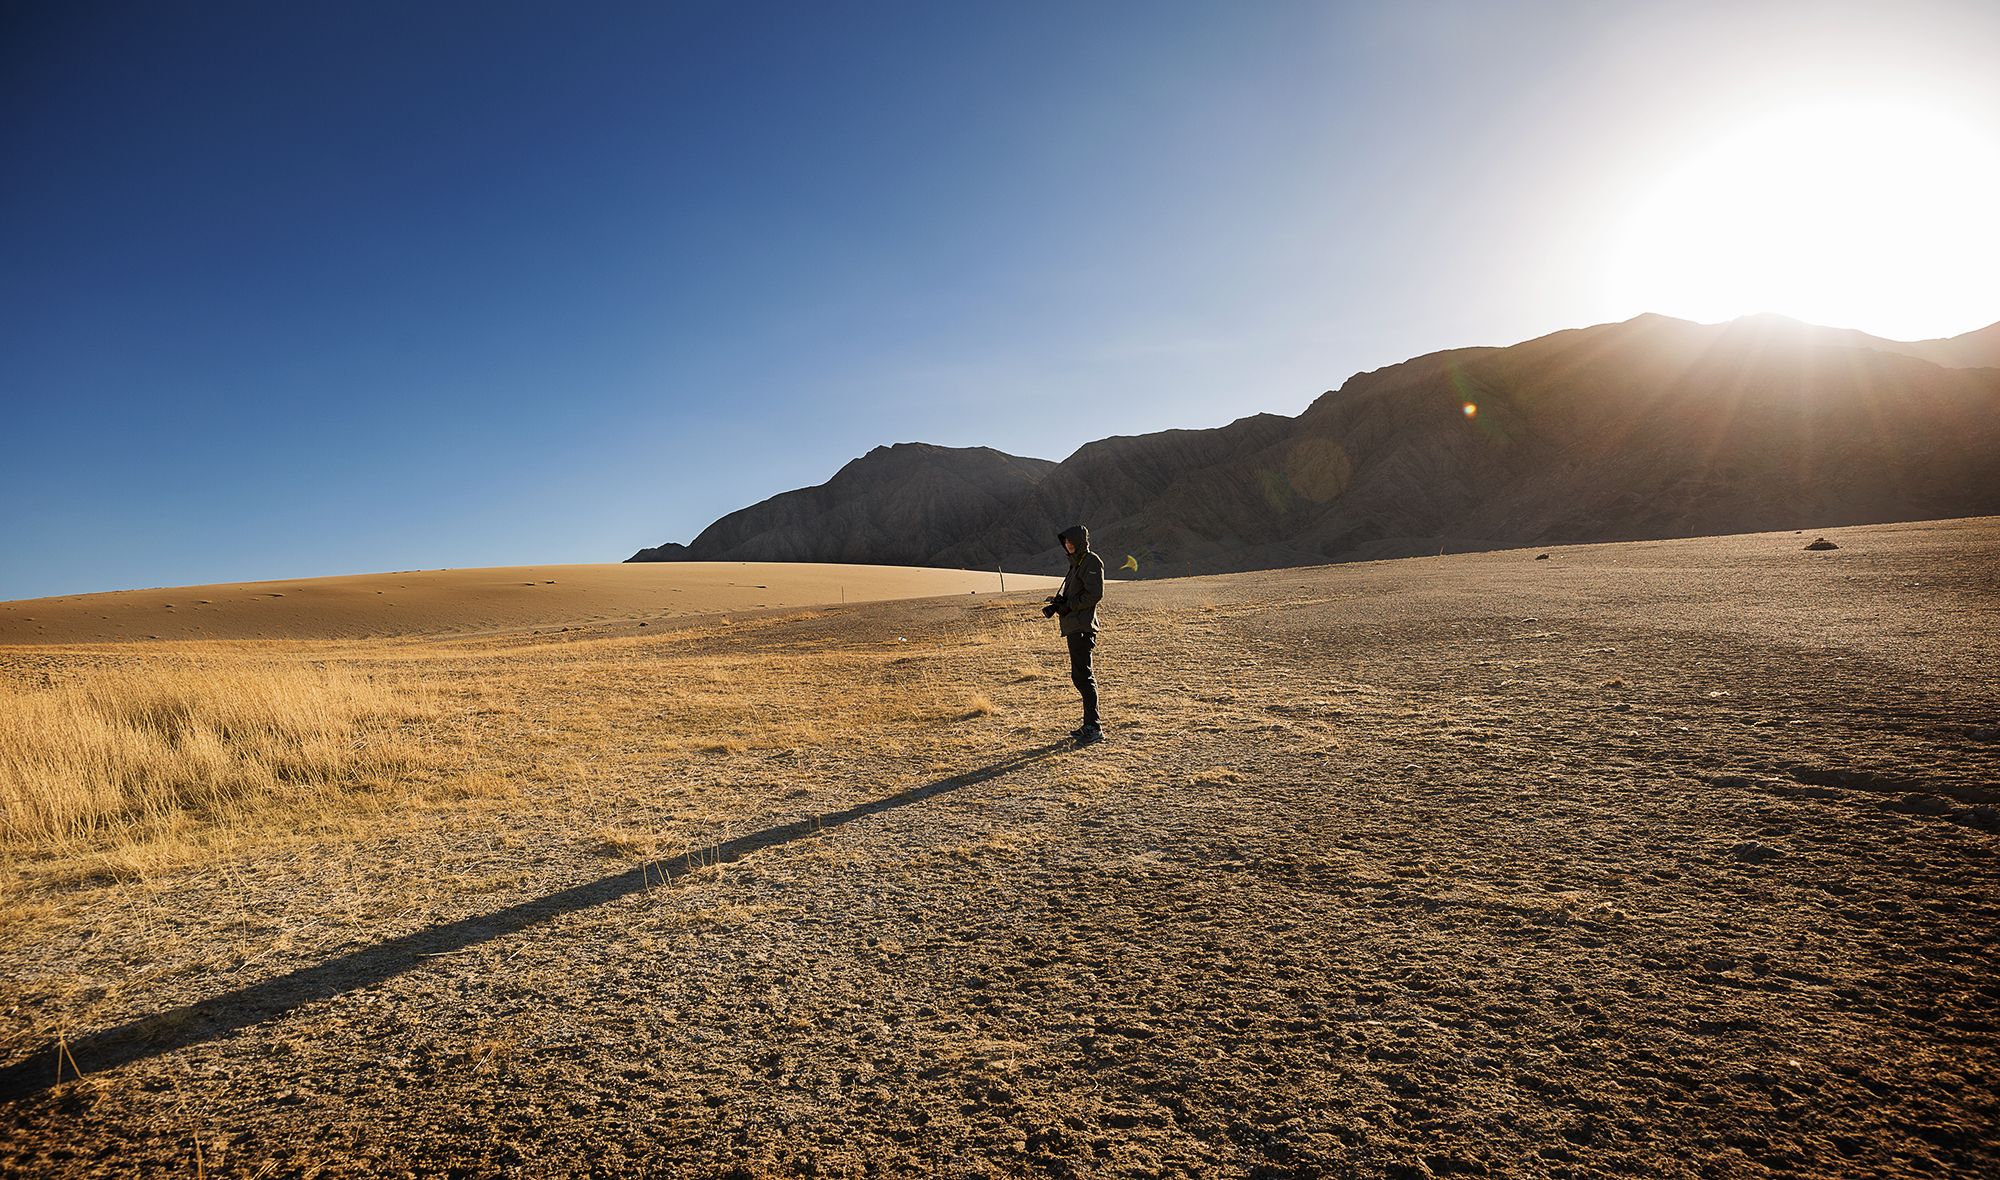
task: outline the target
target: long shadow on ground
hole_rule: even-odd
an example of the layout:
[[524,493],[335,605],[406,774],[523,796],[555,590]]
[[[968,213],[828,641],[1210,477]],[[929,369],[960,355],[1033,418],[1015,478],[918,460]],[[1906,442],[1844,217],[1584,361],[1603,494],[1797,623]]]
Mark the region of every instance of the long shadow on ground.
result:
[[644,863],[630,870],[482,915],[434,926],[165,1013],[153,1013],[52,1049],[0,1070],[0,1101],[28,1098],[59,1083],[64,1075],[99,1071],[170,1052],[282,1016],[300,1005],[379,984],[421,965],[423,958],[449,953],[515,933],[562,916],[611,902],[712,864],[804,839],[835,827],[1001,777],[1072,747],[1066,739],[1018,753],[1001,761],[847,809],[756,832],[666,861]]

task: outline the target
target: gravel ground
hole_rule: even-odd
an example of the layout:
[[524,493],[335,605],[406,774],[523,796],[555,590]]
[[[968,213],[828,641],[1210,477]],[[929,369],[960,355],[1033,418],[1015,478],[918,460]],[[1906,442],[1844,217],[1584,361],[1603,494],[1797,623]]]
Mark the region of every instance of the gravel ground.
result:
[[[5,947],[4,1168],[10,1175],[1339,1176],[1957,1177],[2000,1174],[1995,1122],[2000,766],[2000,521],[1844,529],[1826,554],[1790,534],[1513,552],[1113,586],[1100,660],[1110,740],[1079,751],[1066,740],[1075,699],[1059,677],[1031,683],[933,741],[918,724],[684,763],[597,746],[611,791],[416,817],[335,849],[298,848],[148,882],[66,893],[60,919],[17,925]],[[867,606],[712,641],[732,654],[908,640],[909,649],[1032,612],[984,599]],[[693,777],[733,783],[739,804],[693,823],[667,797]],[[609,855],[607,827],[668,834],[642,859]]]

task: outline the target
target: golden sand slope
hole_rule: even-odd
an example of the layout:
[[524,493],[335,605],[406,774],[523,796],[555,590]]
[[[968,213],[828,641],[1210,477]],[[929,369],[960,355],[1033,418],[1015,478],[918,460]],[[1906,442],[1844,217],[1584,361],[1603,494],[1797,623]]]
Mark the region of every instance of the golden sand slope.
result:
[[[422,571],[112,592],[0,603],[0,644],[192,639],[347,639],[478,634],[555,627],[647,622],[683,616],[998,591],[1001,579],[995,573],[907,567],[784,563],[702,563],[698,562],[535,566]],[[1054,588],[1058,579],[1008,574],[1008,590]]]

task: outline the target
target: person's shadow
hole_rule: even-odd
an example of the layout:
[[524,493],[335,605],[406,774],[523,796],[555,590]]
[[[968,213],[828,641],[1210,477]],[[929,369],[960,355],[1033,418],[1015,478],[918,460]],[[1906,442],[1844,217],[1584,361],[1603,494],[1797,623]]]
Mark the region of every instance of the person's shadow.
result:
[[1013,755],[1001,761],[844,810],[762,830],[669,860],[644,862],[634,869],[481,915],[434,926],[261,982],[201,1000],[185,1008],[150,1014],[48,1049],[0,1070],[0,1099],[11,1101],[29,1097],[72,1077],[163,1054],[281,1016],[303,1004],[378,984],[422,965],[424,958],[451,953],[660,885],[710,864],[730,862],[750,853],[812,837],[826,830],[995,779],[1072,747],[1067,739]]

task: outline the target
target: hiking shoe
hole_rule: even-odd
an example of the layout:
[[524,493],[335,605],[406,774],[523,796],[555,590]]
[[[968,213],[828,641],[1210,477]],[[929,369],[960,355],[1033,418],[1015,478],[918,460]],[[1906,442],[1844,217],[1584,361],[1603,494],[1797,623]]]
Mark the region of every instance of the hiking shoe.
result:
[[1087,744],[1104,739],[1104,735],[1100,726],[1094,724],[1080,727],[1072,733],[1078,744]]

